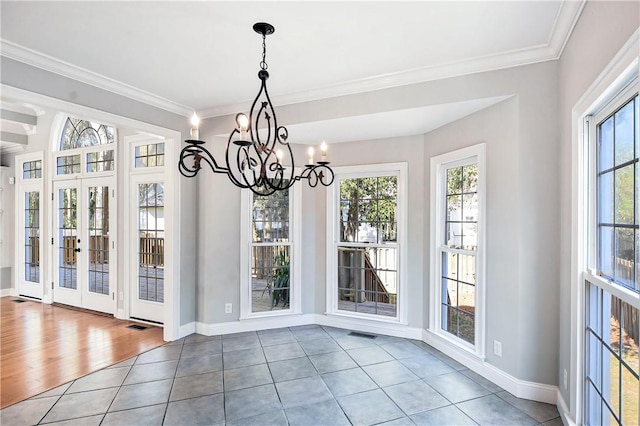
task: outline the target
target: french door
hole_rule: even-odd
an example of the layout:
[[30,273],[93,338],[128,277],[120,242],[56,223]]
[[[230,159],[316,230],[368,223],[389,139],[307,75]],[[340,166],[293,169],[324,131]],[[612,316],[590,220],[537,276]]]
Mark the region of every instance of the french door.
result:
[[116,280],[114,240],[116,227],[115,214],[114,181],[113,176],[69,180],[54,181],[53,229],[54,233],[53,241],[54,249],[53,298],[55,302],[107,313],[114,314],[116,307],[115,295],[117,287]]

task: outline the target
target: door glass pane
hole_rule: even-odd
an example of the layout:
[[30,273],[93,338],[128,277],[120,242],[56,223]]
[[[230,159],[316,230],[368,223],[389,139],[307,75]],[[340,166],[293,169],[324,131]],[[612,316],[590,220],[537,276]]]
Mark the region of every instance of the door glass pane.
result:
[[59,189],[58,224],[59,276],[58,286],[66,288],[73,289],[77,289],[77,269],[76,254],[75,250],[77,245],[77,188]]
[[89,187],[88,198],[88,211],[89,223],[88,227],[89,237],[88,254],[89,252],[89,268],[88,272],[89,290],[91,292],[108,295],[109,293],[109,201],[108,193],[109,189],[106,185],[105,186]]
[[25,281],[40,283],[40,263],[39,236],[40,232],[39,221],[39,192],[34,191],[25,193],[24,209],[25,215],[24,229],[25,261]]
[[138,226],[139,244],[138,259],[139,263],[138,286],[138,299],[147,301],[164,302],[164,197],[164,187],[163,183],[138,184]]

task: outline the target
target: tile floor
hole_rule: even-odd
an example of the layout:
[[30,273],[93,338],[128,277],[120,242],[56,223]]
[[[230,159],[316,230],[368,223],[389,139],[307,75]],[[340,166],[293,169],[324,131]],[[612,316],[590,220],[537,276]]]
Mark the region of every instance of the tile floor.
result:
[[313,325],[220,336],[192,335],[76,380],[0,411],[0,424],[13,426],[38,424],[77,425],[293,425],[476,425],[563,425],[555,406],[517,398],[422,342],[384,336],[373,338],[351,336],[346,330]]

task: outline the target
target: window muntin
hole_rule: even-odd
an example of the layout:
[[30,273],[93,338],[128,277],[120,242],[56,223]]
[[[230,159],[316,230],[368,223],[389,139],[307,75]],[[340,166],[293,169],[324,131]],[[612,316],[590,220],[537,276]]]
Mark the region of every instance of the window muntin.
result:
[[442,330],[472,345],[475,345],[476,275],[476,262],[478,246],[478,214],[479,210],[478,189],[478,167],[476,162],[445,168],[444,179],[444,223],[440,225],[445,237],[441,249],[441,312],[440,325]]
[[353,177],[341,177],[337,179],[339,190],[339,202],[336,214],[339,232],[335,250],[337,273],[336,299],[338,311],[397,318],[398,314],[397,305],[399,274],[398,217],[398,173]]
[[597,263],[600,274],[616,283],[639,292],[638,281],[640,277],[639,246],[639,213],[638,196],[639,192],[638,179],[639,158],[638,125],[638,97],[637,95],[597,125],[597,193],[596,197],[597,211]]
[[586,281],[585,313],[586,317],[585,354],[585,416],[587,424],[612,424],[635,425],[639,423],[638,411],[640,366],[639,361],[639,329],[640,319],[639,310],[598,286]]
[[80,153],[75,155],[71,155],[61,156],[57,157],[56,161],[57,165],[57,175],[63,175],[81,173],[81,157]]
[[88,188],[89,194],[89,204],[88,208],[89,218],[88,228],[89,238],[89,246],[88,250],[89,260],[88,266],[89,284],[89,291],[96,293],[107,295],[109,294],[109,199],[109,186],[91,186]]
[[33,161],[27,161],[23,162],[23,180],[33,179],[37,179],[42,177],[42,160],[35,160]]
[[102,151],[91,152],[86,154],[86,172],[91,173],[109,171],[114,171],[114,150],[106,150]]
[[156,143],[139,145],[134,148],[135,168],[159,167],[164,165],[164,142]]
[[58,234],[59,268],[58,273],[59,279],[58,283],[59,287],[71,289],[77,289],[77,268],[76,243],[78,236],[77,222],[78,210],[77,204],[78,196],[78,192],[76,188],[65,188],[59,190]]
[[40,205],[40,191],[30,191],[24,193],[25,198],[24,205],[24,277],[25,281],[39,283],[40,279],[40,223],[39,219]]
[[291,200],[289,190],[284,190],[265,196],[255,194],[251,196],[251,272],[250,276],[251,294],[251,313],[266,312],[276,310],[286,310],[290,308],[291,286],[291,263],[292,247],[290,235]]
[[137,275],[138,281],[138,299],[153,302],[164,302],[164,235],[165,231],[164,214],[164,184],[160,182],[138,184],[138,234],[139,238],[138,257],[139,270]]
[[62,151],[114,143],[115,139],[115,129],[112,127],[82,119],[68,117],[65,123],[60,140],[59,150]]

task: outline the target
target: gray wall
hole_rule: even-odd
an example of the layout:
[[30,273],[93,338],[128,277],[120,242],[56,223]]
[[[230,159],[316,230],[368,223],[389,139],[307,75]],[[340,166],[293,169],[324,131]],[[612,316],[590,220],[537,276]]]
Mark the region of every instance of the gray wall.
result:
[[[489,352],[488,361],[519,379],[550,384],[557,384],[558,329],[558,308],[557,301],[559,244],[550,244],[559,233],[558,190],[557,99],[557,62],[538,64],[293,105],[278,107],[278,123],[295,124],[313,118],[320,119],[507,95],[513,97],[498,105],[425,135],[331,145],[330,155],[333,166],[405,161],[409,163],[408,320],[411,327],[426,328],[428,316],[429,238],[429,160],[431,156],[482,141],[488,142],[489,185],[491,189],[488,243],[489,252],[488,324],[487,347],[491,349],[493,339],[503,342],[503,358],[496,358]],[[221,314],[222,303],[238,301],[239,269],[239,192],[221,177],[205,173],[200,179],[199,229],[201,241],[199,247],[199,268],[198,295],[198,320],[206,323],[236,320],[237,314]],[[324,189],[303,190],[303,218],[314,227],[303,229],[304,250],[303,265],[315,268],[307,274],[313,278],[313,286],[304,278],[303,308],[305,313],[323,313],[325,308],[326,195]],[[233,115],[208,120],[202,125],[210,135],[225,133],[233,128]],[[219,140],[215,146],[222,152],[225,141]],[[216,241],[223,241],[226,248],[220,248]]]
[[[571,135],[572,127],[571,116],[572,108],[640,25],[640,2],[588,2],[585,7],[559,62],[559,111],[560,199],[561,224],[560,245],[559,297],[561,314],[558,324],[560,335],[558,381],[562,383],[563,371],[568,371],[570,384],[574,382],[570,366],[571,360],[571,285],[574,278],[571,274],[571,196],[572,192],[571,179]],[[576,400],[575,389],[560,387],[563,399],[575,410]]]

